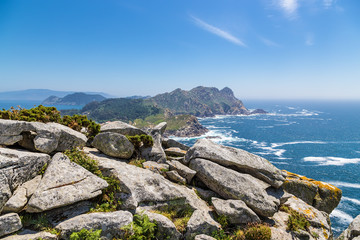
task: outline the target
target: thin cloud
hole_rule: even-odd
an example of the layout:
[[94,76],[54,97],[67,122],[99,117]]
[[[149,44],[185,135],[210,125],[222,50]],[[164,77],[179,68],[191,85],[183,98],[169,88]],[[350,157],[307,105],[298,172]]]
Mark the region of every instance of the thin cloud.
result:
[[297,14],[298,2],[298,0],[279,0],[278,2],[279,6],[284,12],[288,18],[292,19],[296,18]]
[[247,47],[245,43],[236,37],[229,33],[221,29],[211,25],[198,18],[191,16],[192,19],[196,25],[205,30],[220,37],[229,41],[235,44],[243,47]]
[[273,47],[279,47],[280,45],[266,38],[261,37],[259,38],[266,46]]
[[314,38],[312,34],[308,34],[305,39],[305,44],[306,46],[310,46],[314,45]]
[[334,0],[323,0],[323,4],[326,9],[331,8],[334,2]]

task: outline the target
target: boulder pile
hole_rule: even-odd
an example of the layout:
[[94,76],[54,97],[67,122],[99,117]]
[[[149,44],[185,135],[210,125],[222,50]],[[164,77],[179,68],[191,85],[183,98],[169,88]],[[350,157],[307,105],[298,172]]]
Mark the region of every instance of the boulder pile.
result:
[[[134,229],[137,216],[147,216],[146,221],[156,223],[154,239],[218,239],[219,233],[224,233],[224,229],[240,229],[244,231],[251,226],[263,226],[270,229],[271,239],[312,239],[322,240],[333,239],[329,215],[341,200],[341,190],[331,185],[278,169],[265,159],[240,149],[219,145],[207,139],[199,139],[191,148],[172,139],[162,138],[167,124],[162,123],[147,132],[118,121],[102,125],[100,134],[95,137],[91,145],[85,146],[88,140],[84,135],[58,124],[33,123],[0,119],[0,238],[9,240],[34,239],[70,239],[72,235],[85,230],[94,233],[100,229],[101,239],[126,239],[129,234],[138,234]],[[360,233],[359,216],[342,235],[342,239],[359,239]],[[68,152],[76,147],[98,168],[92,170],[88,162],[74,161]],[[153,146],[135,145],[127,136],[147,135],[153,138]],[[298,226],[296,222],[292,222],[296,217],[306,225]]]

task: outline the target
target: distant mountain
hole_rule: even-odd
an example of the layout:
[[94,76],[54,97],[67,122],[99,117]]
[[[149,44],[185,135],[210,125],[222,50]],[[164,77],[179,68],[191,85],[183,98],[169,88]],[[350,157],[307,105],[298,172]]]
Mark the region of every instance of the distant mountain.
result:
[[105,97],[99,94],[89,94],[78,92],[79,93],[75,93],[69,94],[63,97],[63,98],[55,96],[51,96],[45,99],[42,103],[44,105],[85,105],[89,103],[94,101],[98,102],[102,101],[106,99]]
[[175,114],[191,114],[200,117],[209,117],[217,115],[232,115],[243,114],[248,115],[250,113],[240,100],[235,97],[232,90],[227,87],[221,90],[213,87],[205,87],[199,86],[188,91],[182,90],[179,88],[169,93],[160,94],[147,100],[157,107],[170,110]]
[[131,99],[147,99],[152,97],[150,96],[143,96],[136,95],[127,97],[124,98]]
[[[4,92],[0,92],[0,100],[25,100],[38,101],[42,101],[47,98],[51,96],[56,96],[60,98],[61,98],[69,94],[76,93],[73,91],[57,91],[46,89],[29,89],[25,90],[13,91]],[[93,92],[86,92],[84,93],[91,94],[99,94],[106,97],[114,97],[105,93]]]

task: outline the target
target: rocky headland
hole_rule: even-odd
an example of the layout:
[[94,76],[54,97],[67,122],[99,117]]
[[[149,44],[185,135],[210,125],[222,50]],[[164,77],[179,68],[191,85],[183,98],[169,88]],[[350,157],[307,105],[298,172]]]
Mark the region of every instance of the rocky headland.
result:
[[[288,240],[293,239],[325,240],[334,239],[329,216],[341,199],[341,190],[329,184],[311,179],[279,169],[263,158],[240,149],[219,145],[208,139],[200,139],[191,148],[164,136],[167,125],[164,121],[146,132],[128,124],[118,121],[102,125],[100,130],[91,143],[84,134],[59,124],[8,120],[0,120],[0,238],[8,240],[37,239],[239,239],[247,240],[258,239]],[[360,219],[358,216],[338,239],[347,240],[360,239]]]

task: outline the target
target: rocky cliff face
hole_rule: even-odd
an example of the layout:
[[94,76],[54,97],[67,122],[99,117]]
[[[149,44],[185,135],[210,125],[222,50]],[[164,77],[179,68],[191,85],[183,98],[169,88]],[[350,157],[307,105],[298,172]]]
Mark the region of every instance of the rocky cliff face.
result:
[[222,115],[251,114],[245,107],[242,102],[235,97],[231,89],[227,87],[221,90],[216,88],[200,87],[200,86],[188,91],[177,89],[169,93],[160,94],[149,99],[149,101],[153,102],[156,106],[169,109],[176,114],[191,114],[200,117],[211,117],[217,115]]
[[[167,123],[162,123],[145,133],[152,136],[154,144],[149,146],[142,143],[134,145],[124,138],[124,133],[132,135],[142,133],[139,129],[120,122],[104,124],[100,134],[96,136],[92,147],[84,147],[84,142],[69,137],[71,131],[53,129],[58,137],[55,143],[49,142],[51,129],[45,125],[33,126],[19,121],[3,120],[0,126],[0,138],[3,142],[0,151],[0,237],[10,240],[29,239],[70,239],[71,234],[85,229],[93,231],[100,230],[101,239],[127,239],[129,233],[138,236],[140,231],[134,231],[134,223],[139,224],[139,216],[146,215],[150,221],[155,221],[157,227],[150,231],[153,235],[144,239],[221,239],[222,234],[248,240],[259,239],[252,237],[255,231],[263,235],[264,239],[283,240],[296,239],[324,240],[333,239],[329,214],[340,201],[341,191],[333,186],[278,169],[265,159],[242,150],[216,144],[209,140],[200,140],[191,148],[169,139],[162,139]],[[360,231],[357,217],[350,227],[342,235],[342,239],[358,239]],[[28,139],[28,144],[33,147],[25,149],[19,144],[23,137],[23,132],[34,131],[35,137]],[[63,155],[64,150],[70,150],[75,147],[82,147],[82,151],[77,150]],[[40,143],[51,143],[49,147],[38,147]],[[148,161],[141,161],[134,155]],[[74,139],[73,144],[66,142]]]

